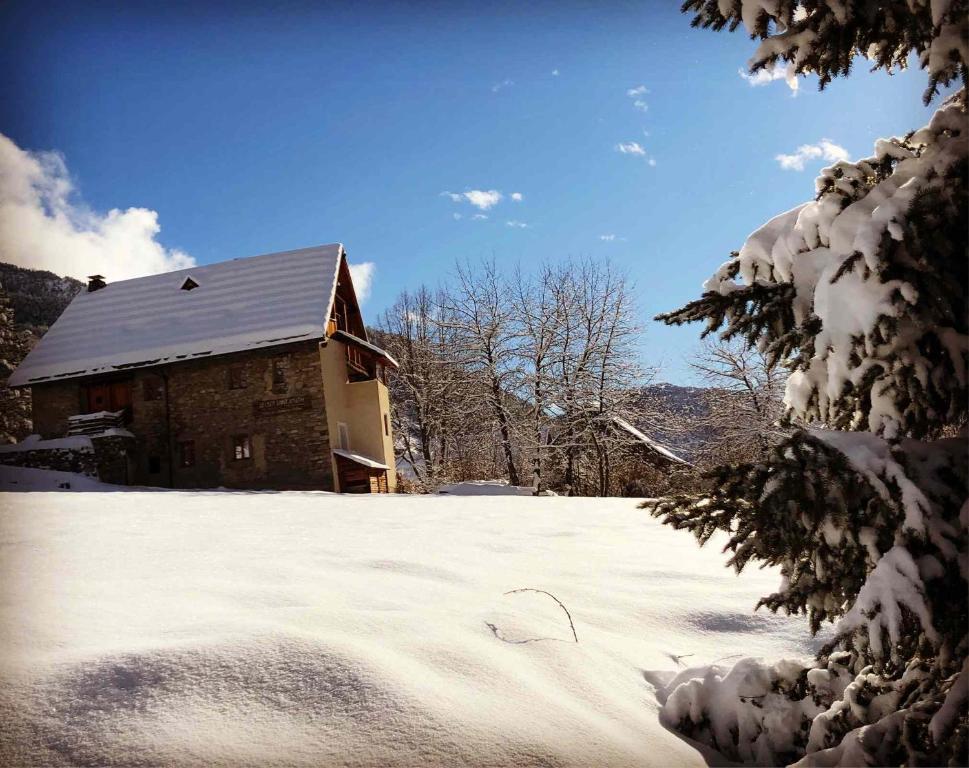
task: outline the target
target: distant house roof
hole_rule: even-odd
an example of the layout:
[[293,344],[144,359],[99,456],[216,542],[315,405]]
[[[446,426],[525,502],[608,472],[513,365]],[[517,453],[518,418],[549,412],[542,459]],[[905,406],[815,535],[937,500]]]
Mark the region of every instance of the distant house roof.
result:
[[113,283],[94,291],[80,293],[10,377],[8,384],[19,386],[235,352],[324,337],[344,249],[340,243],[234,260]]
[[690,463],[675,454],[670,450],[661,444],[650,438],[641,431],[628,422],[617,416],[612,419],[616,425],[650,450],[658,454],[664,459],[669,462],[686,466],[692,466]]

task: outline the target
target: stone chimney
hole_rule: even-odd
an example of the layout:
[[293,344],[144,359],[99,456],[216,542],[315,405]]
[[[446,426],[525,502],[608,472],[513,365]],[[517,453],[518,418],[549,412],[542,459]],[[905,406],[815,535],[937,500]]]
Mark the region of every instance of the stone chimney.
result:
[[88,277],[87,292],[93,292],[99,290],[107,286],[103,275],[93,275]]

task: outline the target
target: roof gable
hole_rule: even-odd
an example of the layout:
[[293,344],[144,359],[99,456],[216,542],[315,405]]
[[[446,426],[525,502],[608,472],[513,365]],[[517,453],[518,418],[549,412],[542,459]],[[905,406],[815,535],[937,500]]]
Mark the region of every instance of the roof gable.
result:
[[[108,284],[95,292],[80,292],[8,380],[10,385],[17,386],[260,348],[306,339],[323,338],[334,295],[341,262],[345,260],[345,251],[340,243],[235,260]],[[198,286],[191,290],[181,290],[188,277]]]

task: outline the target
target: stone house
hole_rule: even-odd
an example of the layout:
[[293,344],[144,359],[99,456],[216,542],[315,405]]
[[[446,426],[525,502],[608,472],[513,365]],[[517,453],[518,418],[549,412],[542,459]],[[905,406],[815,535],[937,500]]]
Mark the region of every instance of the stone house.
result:
[[103,481],[180,488],[318,489],[346,492],[393,492],[396,482],[387,382],[388,370],[398,366],[386,352],[369,342],[342,245],[337,244],[240,259],[114,283],[95,275],[10,377],[10,386],[31,388],[34,432],[32,451],[42,451],[46,442],[73,436],[89,436],[96,452],[102,442],[113,455],[98,461],[99,466],[117,468]]

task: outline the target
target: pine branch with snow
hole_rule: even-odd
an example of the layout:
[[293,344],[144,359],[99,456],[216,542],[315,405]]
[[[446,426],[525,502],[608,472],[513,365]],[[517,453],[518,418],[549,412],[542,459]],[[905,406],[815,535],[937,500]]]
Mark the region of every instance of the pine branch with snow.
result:
[[871,0],[685,0],[681,10],[694,14],[692,26],[734,31],[742,24],[749,35],[761,41],[748,65],[751,73],[786,65],[790,76],[812,73],[818,75],[820,88],[824,88],[835,77],[849,74],[856,56],[866,58],[874,69],[894,70],[906,68],[913,53],[930,78],[924,98],[927,104],[940,88],[959,80],[966,86],[969,57],[969,31],[966,26],[967,3],[963,0],[908,0],[904,2],[875,2]]
[[[780,567],[783,583],[757,606],[808,617],[812,633],[833,622],[834,635],[813,664],[741,662],[729,670],[713,667],[684,672],[668,688],[662,717],[671,725],[746,763],[812,765],[956,765],[964,763],[969,725],[967,706],[969,619],[965,598],[969,577],[966,424],[969,395],[969,150],[965,90],[944,101],[927,126],[904,137],[879,140],[872,157],[825,168],[816,182],[816,199],[767,221],[707,282],[699,299],[659,318],[671,324],[703,321],[706,334],[751,345],[771,364],[787,367],[784,422],[800,427],[761,459],[710,471],[709,491],[652,501],[651,512],[705,542],[718,530],[728,535],[729,564],[739,571],[753,563]],[[848,70],[855,54],[867,55],[879,67],[899,67],[915,51],[929,72],[929,94],[958,77],[966,81],[966,3],[779,2],[775,0],[686,2],[697,26],[734,28],[741,23],[762,42],[750,64],[753,70],[787,61],[798,73],[816,72],[823,84]]]
[[928,126],[902,139],[879,140],[873,157],[855,163],[839,162],[821,172],[816,200],[777,216],[751,235],[743,247],[706,282],[703,297],[659,318],[673,324],[706,320],[705,335],[722,328],[723,339],[739,337],[763,350],[771,361],[785,360],[794,372],[787,383],[787,401],[792,416],[842,429],[866,428],[890,437],[936,435],[945,424],[960,423],[966,417],[969,340],[967,325],[967,235],[969,231],[966,114],[962,93],[943,104]]

